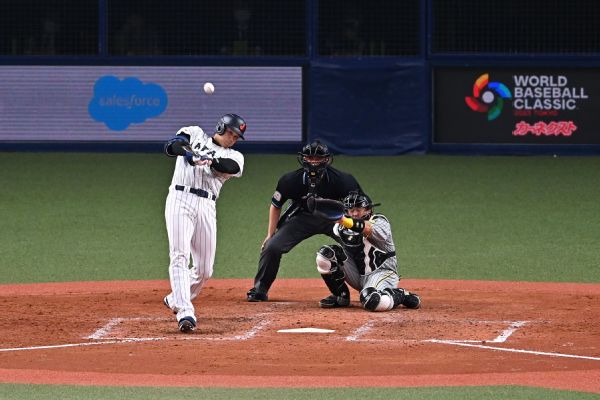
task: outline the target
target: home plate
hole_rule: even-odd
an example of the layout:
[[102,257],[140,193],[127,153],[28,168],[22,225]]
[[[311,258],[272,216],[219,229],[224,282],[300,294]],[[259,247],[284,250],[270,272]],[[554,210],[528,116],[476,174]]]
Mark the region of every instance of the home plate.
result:
[[313,328],[309,327],[307,328],[299,328],[285,329],[281,329],[276,332],[280,333],[332,333],[336,331],[334,330],[329,329]]

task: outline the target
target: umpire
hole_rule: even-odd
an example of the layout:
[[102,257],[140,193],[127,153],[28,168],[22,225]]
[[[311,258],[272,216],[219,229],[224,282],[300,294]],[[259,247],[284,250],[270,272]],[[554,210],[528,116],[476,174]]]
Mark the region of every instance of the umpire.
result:
[[[275,280],[280,266],[281,257],[302,241],[317,234],[324,234],[336,239],[333,235],[333,227],[334,223],[314,216],[306,211],[306,200],[309,196],[313,196],[330,199],[341,200],[351,191],[356,190],[362,191],[356,179],[351,175],[331,167],[333,157],[327,146],[316,140],[304,146],[298,154],[298,160],[302,167],[294,171],[284,174],[279,180],[271,202],[267,235],[262,245],[257,274],[254,281],[254,287],[247,292],[247,300],[251,302],[267,301],[269,289]],[[288,199],[292,201],[282,216],[282,207]]]

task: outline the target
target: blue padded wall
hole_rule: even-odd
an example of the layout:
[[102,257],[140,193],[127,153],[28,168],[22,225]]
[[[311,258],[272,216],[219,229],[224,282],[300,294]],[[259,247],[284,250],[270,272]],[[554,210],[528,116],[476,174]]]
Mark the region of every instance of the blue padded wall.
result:
[[389,63],[383,65],[316,61],[312,64],[309,73],[309,87],[308,140],[319,139],[328,144],[334,152],[355,155],[392,155],[410,153],[423,153],[427,150],[428,140],[428,98],[425,66],[420,63],[407,64]]

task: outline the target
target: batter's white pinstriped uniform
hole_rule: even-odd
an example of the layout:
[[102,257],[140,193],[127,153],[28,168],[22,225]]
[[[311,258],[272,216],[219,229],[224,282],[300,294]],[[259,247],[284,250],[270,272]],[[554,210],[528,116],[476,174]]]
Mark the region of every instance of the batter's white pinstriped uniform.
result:
[[[190,165],[184,156],[178,156],[172,180],[166,201],[165,214],[166,224],[169,241],[169,250],[170,258],[169,273],[172,292],[166,297],[168,304],[177,314],[178,321],[187,316],[195,319],[195,311],[191,301],[197,297],[203,286],[212,275],[216,248],[217,227],[216,222],[216,200],[224,182],[232,177],[241,177],[243,170],[244,156],[238,151],[220,146],[198,126],[183,127],[177,135],[189,136],[189,142],[195,152],[215,158],[224,158],[234,160],[239,166],[239,171],[235,174],[221,173],[207,165]],[[200,188],[207,197],[190,192]],[[189,269],[190,254],[194,265]]]

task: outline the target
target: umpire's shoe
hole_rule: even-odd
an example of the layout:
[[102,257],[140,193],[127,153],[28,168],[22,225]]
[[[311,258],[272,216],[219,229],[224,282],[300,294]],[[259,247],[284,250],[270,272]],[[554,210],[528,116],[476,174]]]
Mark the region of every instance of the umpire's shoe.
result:
[[319,301],[319,306],[322,308],[333,308],[348,307],[350,304],[350,299],[349,295],[335,296],[333,294]]
[[247,293],[247,301],[250,302],[261,302],[268,301],[268,297],[267,293],[258,292],[253,286]]
[[179,322],[178,326],[180,331],[184,333],[188,333],[194,331],[196,327],[196,321],[191,317],[185,317],[178,321]]

